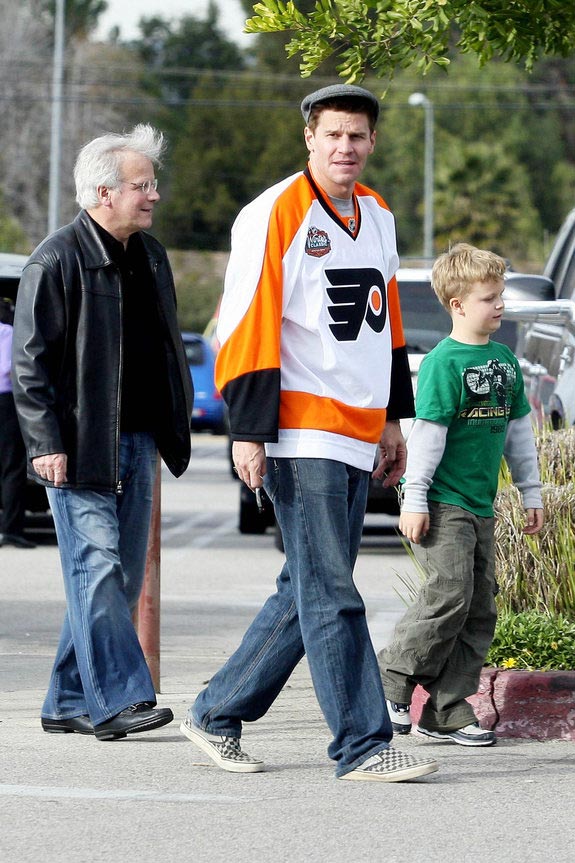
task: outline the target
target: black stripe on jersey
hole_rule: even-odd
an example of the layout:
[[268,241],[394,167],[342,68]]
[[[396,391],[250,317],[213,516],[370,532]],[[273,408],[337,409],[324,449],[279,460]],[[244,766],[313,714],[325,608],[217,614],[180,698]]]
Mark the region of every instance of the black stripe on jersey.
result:
[[321,188],[317,185],[308,167],[306,167],[303,172],[314,192],[320,204],[324,210],[336,224],[350,236],[354,241],[359,234],[361,223],[361,209],[358,204],[354,193],[352,199],[354,203],[354,208],[357,213],[357,223],[355,231],[353,233],[344,221],[334,210],[326,200]]
[[403,346],[392,349],[392,360],[390,390],[390,396],[387,408],[387,418],[391,420],[415,417],[415,408],[407,348]]
[[278,438],[280,387],[280,369],[266,369],[247,373],[228,382],[222,390],[222,395],[229,409],[230,436],[232,440],[244,441],[277,442]]

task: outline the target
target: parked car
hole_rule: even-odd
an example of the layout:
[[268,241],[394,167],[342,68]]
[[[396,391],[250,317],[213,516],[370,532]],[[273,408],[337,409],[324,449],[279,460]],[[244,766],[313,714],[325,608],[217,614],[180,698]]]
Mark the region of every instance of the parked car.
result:
[[[406,343],[414,392],[417,385],[417,374],[423,358],[440,340],[448,335],[451,329],[451,318],[436,298],[431,286],[431,268],[400,268],[397,275]],[[239,497],[239,530],[243,533],[263,533],[267,528],[275,525],[273,506],[266,496],[262,494],[263,512],[259,513],[254,494],[242,482]],[[552,283],[547,277],[520,273],[509,270],[505,275],[505,299],[549,300],[554,296]],[[384,487],[381,481],[371,479],[369,486],[367,512],[388,515],[399,515],[399,503],[397,489]],[[496,338],[515,350],[518,337],[518,325],[513,321],[504,320]],[[411,424],[410,420],[402,422],[403,433],[407,437]],[[276,530],[276,544],[281,547],[281,538]]]
[[225,434],[227,430],[227,416],[224,402],[215,385],[214,378],[215,354],[207,339],[198,333],[184,332],[182,337],[194,387],[194,404],[192,416],[192,429],[199,430],[208,430],[215,434]]
[[[0,296],[15,301],[17,294],[20,277],[28,256],[9,253],[0,253]],[[26,493],[26,513],[47,513],[49,509],[45,488],[31,480],[27,482]],[[0,488],[0,510],[2,505]]]
[[[519,353],[523,360],[524,373],[531,384],[531,401],[543,417],[549,417],[554,428],[569,427],[575,425],[575,334],[573,323],[547,323],[542,320],[521,326]],[[559,232],[544,269],[544,275],[551,280],[554,286],[553,300],[575,302],[575,208],[566,218]]]

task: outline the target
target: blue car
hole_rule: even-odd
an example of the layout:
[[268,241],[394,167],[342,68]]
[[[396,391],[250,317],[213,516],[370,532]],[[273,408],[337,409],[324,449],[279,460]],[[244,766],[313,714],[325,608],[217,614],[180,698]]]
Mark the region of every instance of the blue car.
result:
[[215,354],[208,341],[201,334],[184,332],[182,336],[194,388],[194,404],[192,416],[192,429],[210,431],[215,434],[225,434],[227,430],[227,416],[224,402],[214,383],[214,376]]

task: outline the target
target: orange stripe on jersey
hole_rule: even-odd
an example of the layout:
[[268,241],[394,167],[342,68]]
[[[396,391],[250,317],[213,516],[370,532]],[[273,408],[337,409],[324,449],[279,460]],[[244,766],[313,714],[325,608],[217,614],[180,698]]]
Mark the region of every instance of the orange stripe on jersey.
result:
[[377,192],[370,188],[360,183],[356,182],[354,190],[354,194],[358,197],[370,197],[377,201],[382,208],[387,210],[391,212],[389,207],[383,198]]
[[371,443],[378,443],[385,423],[386,409],[365,409],[346,405],[332,398],[322,397],[309,393],[282,390],[281,394],[280,407],[280,429],[312,429],[329,432]]
[[[302,174],[280,195],[271,210],[265,251],[259,281],[251,303],[244,317],[221,347],[216,361],[216,385],[221,392],[226,383],[245,374],[264,369],[280,368],[280,345],[283,302],[283,281],[282,262],[314,198],[313,191]],[[281,220],[278,216],[278,204],[281,204]]]
[[387,289],[388,311],[391,326],[392,340],[392,348],[400,348],[405,346],[405,337],[403,328],[398,287],[396,278],[394,275],[389,281]]

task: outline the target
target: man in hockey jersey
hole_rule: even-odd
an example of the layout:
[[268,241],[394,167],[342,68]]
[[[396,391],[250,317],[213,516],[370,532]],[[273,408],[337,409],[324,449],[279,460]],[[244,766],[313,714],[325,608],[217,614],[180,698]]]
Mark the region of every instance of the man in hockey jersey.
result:
[[379,444],[379,460],[375,473],[387,486],[398,482],[405,468],[406,449],[398,421],[415,413],[395,275],[398,264],[393,217],[382,198],[357,181],[375,144],[379,102],[368,90],[339,83],[310,94],[302,103],[309,163],[305,170],[269,188],[240,213],[232,229],[232,245],[218,327],[217,383],[229,407],[234,463],[240,479],[255,491],[263,485],[273,503],[284,541],[286,562],[277,580],[277,588],[250,626],[239,648],[198,696],[180,730],[223,769],[235,772],[263,771],[263,762],[240,749],[242,722],[256,720],[267,712],[302,656],[306,653],[316,694],[333,737],[328,751],[340,779],[399,781],[424,775],[438,769],[433,758],[417,758],[389,747],[392,731],[362,600],[353,582],[353,570],[360,542],[370,474]]

